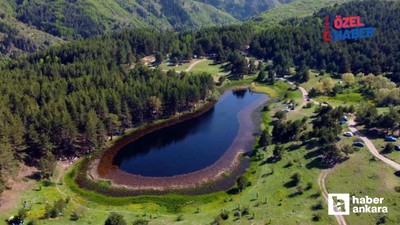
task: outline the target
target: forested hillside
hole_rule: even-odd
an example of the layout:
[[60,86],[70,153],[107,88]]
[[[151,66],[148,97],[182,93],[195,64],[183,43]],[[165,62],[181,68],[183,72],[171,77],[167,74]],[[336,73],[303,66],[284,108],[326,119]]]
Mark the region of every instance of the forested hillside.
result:
[[[216,0],[180,0],[158,1],[130,0],[105,0],[101,1],[85,0],[68,1],[64,0],[53,1],[47,0],[24,0],[18,1],[0,0],[0,58],[9,57],[15,58],[26,52],[34,52],[55,44],[62,43],[62,39],[69,41],[80,38],[86,38],[118,30],[138,28],[154,28],[158,30],[180,30],[196,29],[207,26],[231,24],[237,24],[267,10],[277,7],[277,9],[255,19],[257,26],[264,26],[273,24],[286,18],[310,15],[315,11],[326,5],[333,4],[332,1],[300,0],[255,0],[224,1]],[[334,1],[340,3],[347,0]]]
[[57,37],[69,40],[92,37],[114,31],[137,28],[154,28],[160,30],[172,30],[195,29],[206,26],[221,25],[239,23],[239,21],[230,15],[207,4],[191,0],[148,1],[138,0],[104,0],[100,1],[94,0],[61,1],[41,0],[24,0],[18,1],[0,0],[0,53],[6,56],[17,56],[22,52],[33,52],[53,44],[62,42]]
[[14,17],[23,23],[35,26],[38,29],[59,37],[76,38],[80,37],[85,38],[101,34],[107,31],[120,29],[141,28],[157,28],[163,30],[171,29],[180,30],[189,28],[194,29],[205,26],[219,25],[239,22],[228,14],[209,5],[190,0],[149,1],[135,0],[105,0],[101,1],[87,0],[68,1],[32,0],[13,1],[1,0],[0,3],[3,7],[1,14],[5,17]]
[[[357,72],[380,74],[387,71],[386,76],[396,83],[400,81],[400,12],[399,2],[371,1],[347,3],[341,6],[322,9],[312,17],[283,21],[282,26],[259,31],[248,25],[204,29],[179,33],[144,30],[126,31],[52,47],[47,50],[14,60],[2,66],[0,73],[0,146],[1,150],[0,165],[3,180],[15,167],[15,159],[27,161],[45,168],[49,166],[56,156],[80,154],[102,145],[107,136],[119,131],[190,109],[198,102],[208,97],[213,87],[212,78],[206,74],[194,76],[150,69],[140,64],[140,59],[144,56],[157,53],[163,56],[167,55],[179,59],[190,59],[194,56],[214,55],[218,62],[232,61],[232,70],[238,79],[250,71],[245,59],[239,52],[247,51],[253,56],[273,61],[269,71],[276,71],[278,75],[286,75],[291,67],[296,67],[296,77],[300,80],[307,80],[308,67],[328,71],[332,73]],[[330,14],[360,15],[367,25],[376,27],[376,35],[368,39],[325,43],[322,37],[325,15]]]
[[259,14],[254,17],[247,22],[252,24],[252,26],[267,27],[265,26],[278,25],[282,21],[286,20],[290,18],[303,18],[307,16],[311,16],[322,8],[336,5],[351,1],[352,0],[334,0],[336,1],[328,0],[317,0],[319,1],[311,0],[293,0],[286,4],[281,4],[273,8]]
[[229,1],[223,0],[197,0],[214,6],[217,8],[229,13],[236,18],[242,20],[246,20],[265,11],[269,9],[274,8],[280,5],[288,3],[297,0],[233,0]]

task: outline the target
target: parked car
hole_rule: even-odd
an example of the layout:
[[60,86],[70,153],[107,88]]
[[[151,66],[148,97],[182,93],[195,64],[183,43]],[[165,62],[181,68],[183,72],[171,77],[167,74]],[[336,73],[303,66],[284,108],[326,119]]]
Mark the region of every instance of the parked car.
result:
[[363,147],[366,145],[362,142],[355,142],[354,141],[353,146],[359,147]]
[[337,136],[336,139],[337,140],[339,141],[343,138],[341,136]]
[[346,120],[342,120],[341,123],[341,125],[343,125],[347,124],[347,121]]
[[394,174],[399,177],[400,177],[400,170],[399,170],[394,173]]
[[352,137],[355,135],[351,132],[346,132],[345,131],[344,136],[348,137]]
[[398,141],[396,140],[398,139],[390,135],[386,136],[385,139],[387,141],[394,142]]
[[395,145],[395,149],[396,151],[400,151],[400,145]]

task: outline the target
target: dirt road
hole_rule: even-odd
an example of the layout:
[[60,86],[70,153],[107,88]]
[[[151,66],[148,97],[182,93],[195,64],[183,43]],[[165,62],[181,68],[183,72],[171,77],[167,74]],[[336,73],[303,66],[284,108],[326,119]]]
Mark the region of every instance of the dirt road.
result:
[[350,120],[349,123],[349,128],[351,132],[360,137],[365,144],[369,151],[376,157],[382,161],[386,164],[397,170],[400,170],[400,164],[393,161],[381,155],[372,142],[372,141],[359,131],[357,130],[355,121],[354,120]]
[[[326,169],[321,172],[318,178],[318,184],[320,188],[324,198],[326,201],[327,203],[328,201],[328,192],[325,185],[325,180],[327,176],[331,171],[331,169]],[[335,217],[339,225],[347,225],[347,223],[344,217],[345,216],[340,215],[336,215]]]
[[185,72],[189,72],[198,64],[207,60],[208,59],[201,59],[203,60],[199,60],[191,63],[187,69],[186,68]]

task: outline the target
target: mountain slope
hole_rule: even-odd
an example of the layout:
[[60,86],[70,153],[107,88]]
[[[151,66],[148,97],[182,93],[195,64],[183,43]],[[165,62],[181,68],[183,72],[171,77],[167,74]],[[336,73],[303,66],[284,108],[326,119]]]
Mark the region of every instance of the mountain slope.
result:
[[276,25],[280,22],[290,18],[302,18],[307,16],[311,16],[314,13],[325,7],[332,6],[336,4],[341,4],[352,0],[294,0],[287,4],[282,4],[272,9],[266,11],[253,18],[248,22],[257,24],[260,26]]
[[198,28],[203,26],[231,24],[239,22],[235,18],[209,5],[190,0],[168,0],[164,1],[128,0],[73,0],[69,1],[65,0],[54,1],[50,0],[35,0],[25,1],[16,6],[16,18],[22,22],[31,24],[42,30],[57,36],[77,37],[81,37],[85,38],[104,33],[104,31],[115,30],[123,28],[136,28],[151,27],[165,30],[170,29],[181,30],[187,28]]
[[195,29],[206,26],[233,24],[240,22],[228,14],[207,4],[191,0],[101,0],[21,0],[17,1],[7,0],[0,0],[0,56],[16,57],[25,52],[32,52],[43,49],[47,46],[63,42],[62,39],[69,40],[80,38],[86,38],[117,30],[137,28],[153,28],[161,30],[172,30]]
[[197,0],[205,3],[212,5],[217,8],[229,13],[236,18],[243,21],[248,19],[265,11],[269,9],[274,8],[282,4],[284,4],[294,1],[292,0]]

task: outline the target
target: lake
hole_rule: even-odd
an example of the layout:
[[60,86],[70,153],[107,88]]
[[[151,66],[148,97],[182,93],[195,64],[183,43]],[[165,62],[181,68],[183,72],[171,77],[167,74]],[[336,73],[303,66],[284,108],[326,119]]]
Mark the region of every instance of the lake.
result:
[[[213,109],[197,117],[153,132],[121,148],[114,159],[113,164],[118,166],[123,171],[133,174],[148,177],[168,177],[191,173],[205,168],[210,166],[220,159],[233,143],[235,139],[241,138],[238,135],[240,126],[239,113],[249,105],[265,100],[266,95],[245,91],[227,91],[220,99]],[[251,114],[246,119],[251,120]],[[253,130],[246,132],[252,134]]]

